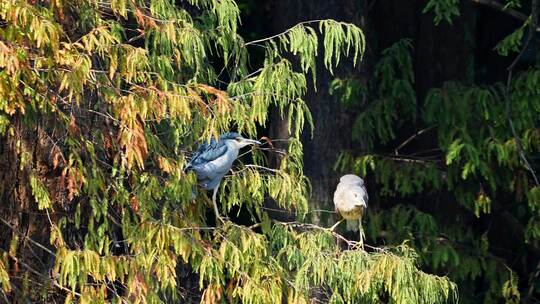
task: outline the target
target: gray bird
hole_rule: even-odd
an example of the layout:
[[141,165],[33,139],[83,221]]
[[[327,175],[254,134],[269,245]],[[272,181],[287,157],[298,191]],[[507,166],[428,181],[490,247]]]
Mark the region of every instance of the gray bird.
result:
[[364,232],[362,226],[362,216],[367,208],[368,200],[369,199],[363,179],[358,176],[352,174],[348,174],[341,177],[334,194],[334,202],[336,211],[344,218],[329,229],[334,230],[343,220],[347,220],[348,224],[347,226],[351,227],[349,224],[353,221],[358,220],[358,228],[360,231],[360,245],[363,247]]
[[185,169],[190,170],[196,173],[199,186],[205,190],[213,190],[212,200],[216,216],[220,221],[224,222],[223,218],[220,216],[216,201],[216,197],[219,186],[222,179],[228,172],[231,168],[234,161],[238,157],[240,149],[246,146],[254,144],[259,145],[262,143],[255,140],[243,138],[240,134],[233,132],[221,134],[218,140],[213,139],[209,142],[201,144],[196,151]]

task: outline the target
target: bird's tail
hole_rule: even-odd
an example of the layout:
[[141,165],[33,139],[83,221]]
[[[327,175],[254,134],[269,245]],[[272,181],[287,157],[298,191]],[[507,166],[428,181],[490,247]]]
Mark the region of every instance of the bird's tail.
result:
[[357,220],[347,220],[346,223],[346,227],[347,231],[353,231],[355,232],[359,230],[359,225]]

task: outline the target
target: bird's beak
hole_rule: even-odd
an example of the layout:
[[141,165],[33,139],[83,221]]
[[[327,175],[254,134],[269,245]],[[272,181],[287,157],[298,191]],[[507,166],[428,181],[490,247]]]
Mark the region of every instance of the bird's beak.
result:
[[260,141],[249,139],[244,139],[246,138],[242,139],[243,142],[247,144],[261,145],[262,143]]

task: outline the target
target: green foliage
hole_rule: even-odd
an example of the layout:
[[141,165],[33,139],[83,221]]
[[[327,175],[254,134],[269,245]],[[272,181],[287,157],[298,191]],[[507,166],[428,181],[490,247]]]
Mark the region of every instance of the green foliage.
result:
[[[491,277],[489,292],[486,293],[484,300],[489,303],[500,297],[510,278],[506,267],[492,258],[487,245],[487,240],[484,234],[477,240],[472,227],[455,227],[436,224],[441,221],[431,215],[420,211],[413,207],[401,204],[390,209],[371,213],[366,231],[367,237],[373,239],[382,238],[390,244],[398,244],[406,239],[412,248],[419,248],[418,252],[420,264],[437,272],[444,272],[458,282],[464,282],[477,280],[487,273]],[[462,284],[460,288],[461,295],[460,300],[469,301],[474,291],[470,285]]]
[[459,0],[429,0],[422,12],[426,13],[433,10],[434,16],[434,21],[437,26],[440,22],[444,20],[450,24],[452,24],[452,18],[460,15],[459,6]]
[[367,90],[366,86],[361,82],[353,78],[345,79],[336,78],[330,83],[329,94],[332,95],[338,95],[342,104],[351,110],[360,105],[362,100],[367,94],[366,90]]
[[11,287],[10,283],[9,274],[8,275],[6,264],[8,264],[4,262],[4,258],[3,256],[1,261],[0,259],[0,283],[4,292],[9,292],[11,291]]
[[[511,83],[507,101],[504,83],[481,86],[447,82],[441,87],[431,89],[422,103],[417,103],[413,88],[413,71],[409,53],[410,42],[403,40],[383,51],[368,91],[355,80],[334,81],[333,92],[340,93],[345,103],[349,104],[351,100],[371,100],[357,118],[352,138],[367,148],[362,156],[343,151],[334,168],[340,172],[354,172],[367,178],[368,184],[373,183],[373,188],[384,203],[383,209],[370,212],[366,229],[368,240],[396,245],[406,241],[418,252],[421,265],[436,273],[447,273],[460,287],[460,299],[466,302],[492,303],[504,299],[509,302],[518,302],[523,291],[517,283],[518,277],[509,262],[499,257],[495,248],[500,240],[499,232],[490,226],[478,225],[478,220],[487,220],[499,227],[504,222],[524,224],[504,227],[531,245],[540,237],[539,211],[540,193],[520,154],[520,149],[533,163],[533,168],[538,166],[537,154],[540,150],[539,130],[540,120],[540,71],[535,66],[515,76]],[[486,292],[474,298],[474,285],[481,283],[487,286]],[[408,135],[400,127],[413,124],[418,131]],[[417,144],[416,140],[430,137],[430,141]],[[512,120],[517,138],[508,126]],[[390,106],[380,107],[381,101],[389,102]]]
[[381,155],[366,155],[358,157],[354,157],[349,154],[342,154],[336,163],[338,170],[343,171],[349,168],[365,176],[373,173],[373,177],[381,186],[380,190],[381,194],[392,196],[401,195],[410,195],[429,189],[436,191],[442,188],[443,180],[440,171],[435,164],[421,161],[411,161],[404,159]]
[[35,199],[38,204],[38,208],[41,210],[48,208],[51,208],[52,205],[50,200],[48,191],[47,190],[39,181],[33,174],[31,177],[30,175],[30,186],[32,190],[32,193]]
[[[404,245],[369,254],[362,250],[342,249],[333,234],[309,224],[271,222],[261,204],[271,198],[281,207],[296,212],[301,220],[308,210],[308,182],[303,173],[303,150],[299,138],[306,122],[313,127],[313,122],[303,97],[307,89],[306,72],[315,75],[316,55],[323,54],[325,68],[332,71],[344,56],[351,56],[355,62],[362,59],[366,41],[361,30],[354,25],[330,20],[302,23],[277,36],[246,43],[238,34],[239,8],[232,0],[191,0],[179,5],[170,0],[97,2],[93,0],[55,1],[33,5],[21,0],[9,0],[0,2],[0,130],[3,136],[20,136],[9,124],[22,117],[28,130],[38,129],[54,144],[50,154],[30,156],[24,144],[19,141],[16,148],[21,170],[29,175],[29,186],[40,210],[47,216],[54,210],[64,210],[49,219],[50,242],[55,251],[54,266],[43,285],[48,295],[64,297],[66,302],[91,303],[115,302],[142,303],[168,303],[185,299],[177,268],[184,267],[198,275],[202,302],[255,303],[309,303],[316,292],[326,295],[331,303],[364,302],[434,303],[456,300],[457,286],[446,278],[427,274],[418,269],[416,251]],[[195,175],[184,171],[190,151],[199,143],[233,128],[252,138],[267,122],[270,107],[275,107],[288,119],[291,138],[278,168],[268,168],[268,155],[261,148],[248,151],[252,164],[235,167],[222,183],[218,194],[222,211],[247,210],[254,222],[260,222],[261,231],[228,222],[215,228],[206,217],[208,198],[200,189],[194,199]],[[394,75],[396,81],[385,82],[380,90],[387,103],[401,105],[411,98],[412,74],[403,73],[411,64],[409,56],[405,55],[395,60],[390,58],[378,68],[380,77]],[[253,71],[248,65],[248,46],[262,43],[266,51],[263,65]],[[8,293],[12,283],[3,257],[0,263],[0,283]],[[284,53],[292,53],[301,65],[297,70]],[[8,256],[17,262],[17,237]],[[405,41],[387,56],[411,47],[410,42]],[[228,74],[229,84],[217,79],[223,73]]]
[[521,7],[521,0],[506,0],[506,5],[505,3],[504,9],[518,8]]
[[374,101],[365,106],[364,110],[357,118],[353,127],[353,139],[364,142],[369,147],[373,147],[376,138],[384,144],[395,138],[394,128],[400,126],[409,118],[416,119],[416,94],[413,88],[414,78],[412,71],[412,61],[410,53],[412,49],[412,45],[410,39],[403,39],[382,52],[381,60],[375,65],[375,78],[372,87],[367,89],[353,80],[346,81],[338,79],[334,80],[332,86],[332,93],[337,93],[345,103],[351,104],[351,100],[363,100],[363,95],[372,90]]
[[525,29],[530,21],[526,21],[521,27],[513,32],[498,43],[495,47],[495,49],[499,55],[503,56],[507,56],[511,53],[519,52],[522,42]]
[[353,54],[353,65],[355,65],[359,59],[361,60],[365,50],[365,37],[362,31],[358,28],[342,22],[338,22],[331,20],[324,20],[319,23],[319,29],[324,35],[323,43],[325,52],[324,59],[324,63],[327,69],[329,69],[332,73],[332,68],[339,64],[342,52],[348,57],[352,48]]
[[520,303],[520,295],[517,284],[518,286],[517,278],[514,273],[511,273],[509,280],[505,282],[502,292],[506,302],[507,303],[511,304],[515,304]]
[[[326,231],[314,231],[296,232],[289,224],[274,224],[266,236],[256,233],[249,229],[228,223],[223,229],[214,230],[211,248],[192,241],[194,236],[188,229],[161,224],[146,225],[130,234],[129,242],[140,252],[148,252],[131,257],[102,257],[91,251],[58,251],[61,263],[57,263],[54,271],[59,274],[59,282],[72,288],[85,287],[86,281],[80,277],[91,276],[94,281],[118,280],[127,286],[134,286],[138,280],[145,280],[146,272],[139,273],[136,267],[139,262],[144,269],[153,268],[159,280],[147,280],[149,296],[157,289],[174,291],[176,256],[180,256],[184,262],[191,264],[200,276],[199,287],[204,290],[203,301],[218,301],[223,298],[244,303],[277,303],[285,296],[288,303],[306,303],[314,289],[320,290],[332,303],[377,302],[388,295],[392,301],[400,303],[423,303],[444,302],[448,299],[455,300],[456,286],[445,279],[417,271],[415,266],[417,257],[411,249],[405,245],[372,254],[355,250],[342,252],[331,234]],[[153,263],[153,255],[163,259]],[[229,287],[223,291],[222,286],[228,282]],[[159,297],[156,293],[149,298]],[[130,289],[130,294],[137,291]]]

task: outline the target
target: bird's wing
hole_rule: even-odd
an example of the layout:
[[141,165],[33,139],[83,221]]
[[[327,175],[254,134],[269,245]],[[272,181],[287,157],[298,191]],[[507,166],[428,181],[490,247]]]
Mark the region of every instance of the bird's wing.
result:
[[217,141],[213,139],[209,143],[205,143],[200,145],[197,150],[194,154],[191,160],[188,165],[188,168],[193,167],[207,163],[216,159],[226,153],[227,149],[226,144],[222,141]]
[[333,202],[334,200],[335,211],[339,213],[339,208],[345,198],[343,189],[339,187],[339,184],[334,193]]
[[236,156],[226,152],[229,148],[224,141],[216,141],[212,139],[209,143],[201,144],[186,167],[185,171],[194,171],[197,176],[198,183],[202,188],[207,190],[212,189],[219,185],[222,178],[229,170]]

